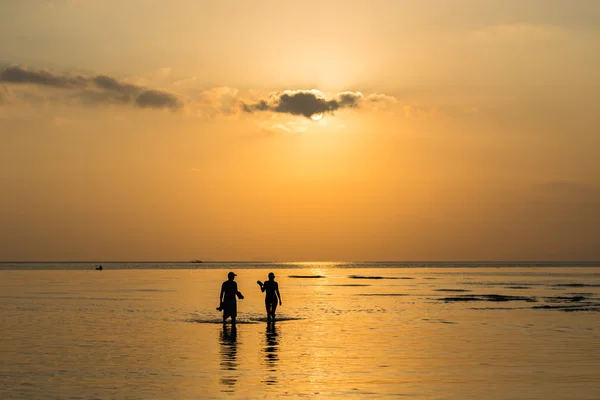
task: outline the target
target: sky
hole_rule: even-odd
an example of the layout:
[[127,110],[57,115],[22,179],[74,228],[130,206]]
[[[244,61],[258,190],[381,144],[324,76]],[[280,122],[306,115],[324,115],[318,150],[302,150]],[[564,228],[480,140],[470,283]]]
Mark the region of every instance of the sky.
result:
[[600,2],[593,0],[459,0],[279,1],[5,0],[0,3],[0,261],[219,260],[339,261],[432,260],[600,260]]

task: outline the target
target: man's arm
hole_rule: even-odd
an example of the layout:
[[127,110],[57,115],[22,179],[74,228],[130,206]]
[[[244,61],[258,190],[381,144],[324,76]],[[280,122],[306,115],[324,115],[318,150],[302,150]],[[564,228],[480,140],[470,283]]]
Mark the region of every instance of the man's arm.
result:
[[235,285],[235,292],[236,296],[240,299],[244,299],[244,297],[241,293],[241,292],[238,291],[238,287],[236,282]]

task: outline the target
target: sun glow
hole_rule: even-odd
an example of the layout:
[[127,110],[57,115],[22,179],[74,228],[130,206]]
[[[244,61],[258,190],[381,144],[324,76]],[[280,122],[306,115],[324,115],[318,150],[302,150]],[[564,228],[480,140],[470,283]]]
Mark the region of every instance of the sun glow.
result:
[[323,113],[318,113],[320,114],[315,114],[311,115],[311,117],[310,118],[315,121],[317,121],[323,118]]

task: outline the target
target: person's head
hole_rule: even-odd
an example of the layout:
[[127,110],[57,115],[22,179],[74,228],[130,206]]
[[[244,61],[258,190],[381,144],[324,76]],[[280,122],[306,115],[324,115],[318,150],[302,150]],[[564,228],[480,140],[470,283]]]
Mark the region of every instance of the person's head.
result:
[[268,275],[269,280],[274,280],[275,276],[273,272],[270,272]]
[[228,279],[230,280],[234,280],[234,279],[236,275],[234,272],[229,272],[228,275]]

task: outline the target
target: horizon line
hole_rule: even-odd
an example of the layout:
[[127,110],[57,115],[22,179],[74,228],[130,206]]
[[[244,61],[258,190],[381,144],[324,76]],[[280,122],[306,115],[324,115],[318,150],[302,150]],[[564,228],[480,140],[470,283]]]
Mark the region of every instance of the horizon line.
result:
[[58,263],[65,264],[69,263],[73,264],[78,263],[94,264],[109,263],[166,263],[189,264],[207,264],[230,263],[600,263],[600,260],[546,260],[540,259],[538,260],[306,260],[302,261],[269,260],[176,260],[35,260],[31,261],[21,260],[10,260],[4,261],[0,260],[0,264],[19,263],[23,264],[28,263]]

